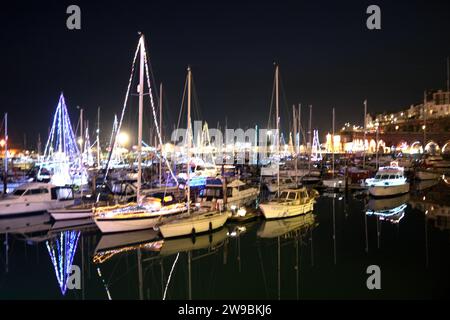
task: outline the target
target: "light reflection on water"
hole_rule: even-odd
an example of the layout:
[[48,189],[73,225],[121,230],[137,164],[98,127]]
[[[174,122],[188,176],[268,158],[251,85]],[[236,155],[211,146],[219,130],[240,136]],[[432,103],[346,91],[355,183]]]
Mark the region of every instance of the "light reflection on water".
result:
[[[0,252],[0,298],[5,299],[209,299],[272,299],[357,298],[371,299],[416,298],[441,298],[450,296],[450,279],[448,271],[450,266],[450,209],[449,190],[446,185],[426,182],[416,186],[409,195],[379,200],[340,195],[322,196],[318,199],[313,213],[288,219],[272,221],[257,220],[244,224],[229,224],[224,228],[213,233],[190,238],[161,240],[153,230],[102,236],[90,221],[51,224],[48,214],[0,220],[1,247]],[[381,267],[381,290],[369,291],[366,286],[366,268],[373,263]],[[70,290],[64,285],[72,264],[80,267],[82,277],[80,290]]]

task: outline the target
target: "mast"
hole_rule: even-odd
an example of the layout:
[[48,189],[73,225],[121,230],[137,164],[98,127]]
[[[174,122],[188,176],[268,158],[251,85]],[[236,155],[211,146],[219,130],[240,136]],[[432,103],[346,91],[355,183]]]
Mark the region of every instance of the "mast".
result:
[[309,105],[309,156],[308,167],[309,175],[311,170],[311,165],[312,147],[312,105]]
[[[83,116],[83,108],[81,108],[80,111],[80,153],[83,154],[84,150],[83,143],[84,139],[83,130],[84,132],[83,121],[84,123]],[[80,166],[81,168],[81,164],[80,162]]]
[[280,185],[279,187],[280,181],[280,176],[279,165],[280,159],[279,140],[280,136],[279,127],[279,67],[277,63],[276,66],[275,72],[276,100],[276,135],[277,133],[276,142],[276,150],[278,159],[277,162],[277,196],[279,196],[280,192]]
[[8,117],[8,113],[5,113],[4,117],[5,129],[5,136],[4,140],[5,142],[4,149],[5,147],[4,164],[4,168],[3,187],[3,194],[6,195],[7,193],[7,186],[8,166],[8,125],[7,127],[8,120],[7,122]]
[[448,55],[447,60],[447,93],[449,93],[450,91],[450,58]]
[[298,107],[298,152],[300,155],[301,138],[302,133],[301,126],[301,105],[299,102]]
[[97,116],[97,128],[96,132],[97,148],[97,168],[100,169],[100,140],[99,136],[100,132],[100,107],[98,107]]
[[364,102],[364,125],[363,142],[363,168],[365,168],[366,151],[366,147],[365,143],[366,139],[366,126],[367,120],[366,122],[367,116],[367,98]]
[[142,179],[142,136],[143,124],[142,126],[143,120],[143,104],[144,82],[144,49],[145,44],[144,39],[144,34],[141,34],[140,43],[140,53],[139,88],[139,112],[138,135],[138,146],[137,150],[138,154],[138,166],[137,189],[137,201],[140,202],[140,195]]
[[296,151],[297,137],[297,133],[298,129],[297,126],[296,109],[295,111],[296,107],[297,106],[293,105],[293,128],[294,134],[293,149],[295,165],[295,176],[296,186],[298,182],[298,154]]
[[426,90],[424,91],[423,104],[424,104],[423,111],[423,117],[424,121],[423,130],[423,153],[425,153],[426,139],[426,125],[427,111],[426,102],[427,104]]
[[190,154],[191,132],[191,78],[192,78],[190,65],[189,67],[188,65],[188,97],[187,124],[187,134],[188,138],[187,145],[187,183],[188,181],[187,196],[188,214],[190,214],[190,159],[191,161]]
[[[331,143],[332,147],[332,176],[334,179],[335,171],[335,148],[334,144],[335,130],[335,109],[333,106],[332,111],[332,139]],[[334,197],[333,199],[333,206],[334,204]]]
[[[163,137],[162,128],[162,118],[163,112],[162,114],[163,102],[163,85],[161,82],[160,86],[160,90],[159,103],[160,104],[159,109],[160,113],[159,118],[159,126],[160,130],[161,140],[162,142],[162,135]],[[160,150],[159,169],[159,183],[161,187],[162,181],[162,158],[163,146],[161,143]]]

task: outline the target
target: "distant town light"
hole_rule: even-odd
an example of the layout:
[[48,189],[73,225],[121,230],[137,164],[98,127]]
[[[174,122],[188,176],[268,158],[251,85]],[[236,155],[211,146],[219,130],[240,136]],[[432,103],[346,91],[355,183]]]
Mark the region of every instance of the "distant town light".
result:
[[119,144],[124,145],[128,143],[129,139],[129,135],[125,132],[120,132],[118,135],[118,140]]
[[422,128],[424,131],[426,129],[426,125],[423,125]]
[[7,144],[6,143],[5,139],[1,139],[0,142],[0,146],[3,147]]

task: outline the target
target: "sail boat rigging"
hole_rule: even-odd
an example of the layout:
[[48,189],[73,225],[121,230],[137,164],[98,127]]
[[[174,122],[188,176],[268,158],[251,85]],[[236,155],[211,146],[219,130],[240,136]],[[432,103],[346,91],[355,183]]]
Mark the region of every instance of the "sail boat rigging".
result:
[[276,98],[275,102],[276,108],[276,147],[277,157],[276,155],[277,163],[277,197],[273,200],[266,203],[260,204],[261,211],[266,219],[274,219],[285,218],[307,213],[313,210],[314,198],[305,187],[297,189],[285,189],[280,194],[280,187],[279,164],[281,157],[280,158],[279,141],[279,92],[278,88],[279,76],[279,66],[275,65],[275,86]]
[[[145,48],[145,39],[143,34],[140,34],[140,38],[133,62],[132,72],[128,86],[125,101],[117,131],[114,137],[112,146],[114,146],[117,135],[120,130],[130,89],[137,56],[140,52],[139,75],[139,84],[138,88],[139,98],[138,149],[138,170],[136,198],[137,202],[109,207],[98,208],[94,209],[95,221],[100,230],[104,233],[109,233],[139,230],[153,228],[163,217],[180,213],[186,211],[186,205],[182,203],[178,203],[171,197],[165,197],[161,199],[150,197],[145,198],[142,194],[142,131],[144,94],[144,76],[146,75],[153,115],[158,135],[162,146],[159,127],[157,123],[152,92],[150,83],[148,67]],[[113,147],[110,152],[105,177],[105,181],[108,175],[109,165]]]

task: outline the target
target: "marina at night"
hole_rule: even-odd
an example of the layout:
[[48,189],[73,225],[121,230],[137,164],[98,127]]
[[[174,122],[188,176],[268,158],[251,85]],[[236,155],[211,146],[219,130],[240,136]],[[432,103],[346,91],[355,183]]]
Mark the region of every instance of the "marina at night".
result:
[[[268,302],[224,311],[221,315],[271,313],[271,300],[441,300],[450,298],[450,85],[450,43],[443,39],[450,29],[450,6],[446,1],[409,1],[406,9],[400,4],[359,2],[314,4],[305,1],[208,3],[164,3],[106,4],[102,1],[86,3],[10,4],[1,20],[2,54],[0,148],[0,300],[78,300],[227,301],[248,300]],[[214,309],[195,309],[192,304],[179,305],[177,315],[214,315]]]

